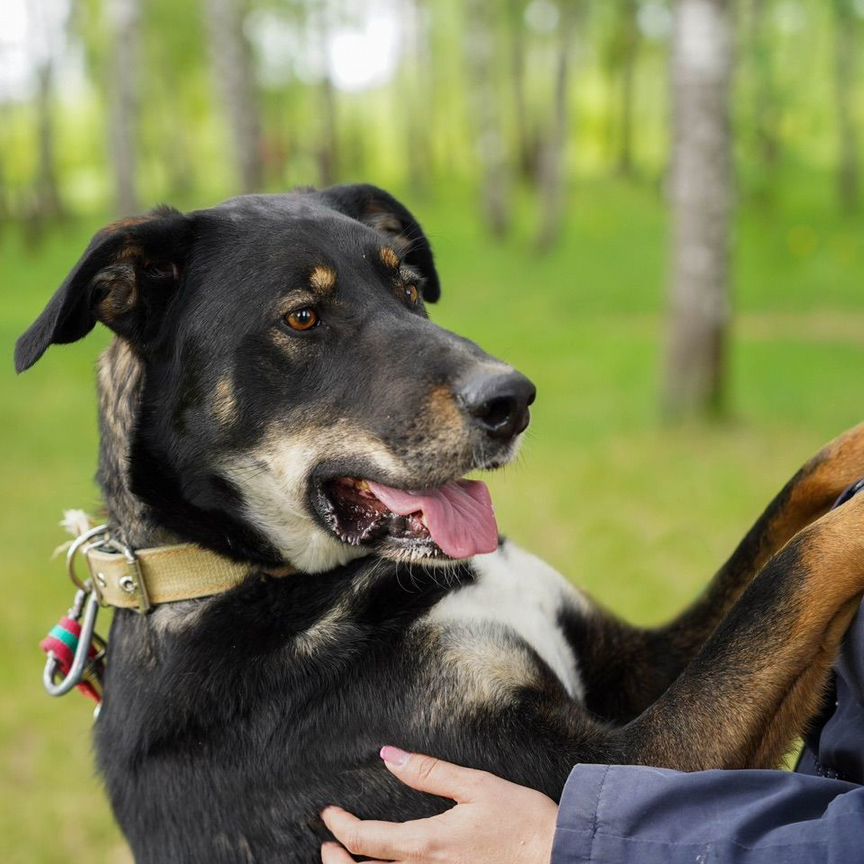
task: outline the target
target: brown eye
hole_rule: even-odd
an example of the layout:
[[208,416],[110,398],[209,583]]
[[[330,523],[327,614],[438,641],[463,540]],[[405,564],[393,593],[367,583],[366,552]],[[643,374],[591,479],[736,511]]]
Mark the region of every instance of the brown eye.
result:
[[404,292],[405,298],[410,304],[415,305],[417,304],[420,298],[419,291],[416,285],[405,285]]
[[307,331],[312,329],[318,325],[320,319],[316,311],[310,307],[305,307],[286,314],[285,319],[286,323],[295,331]]

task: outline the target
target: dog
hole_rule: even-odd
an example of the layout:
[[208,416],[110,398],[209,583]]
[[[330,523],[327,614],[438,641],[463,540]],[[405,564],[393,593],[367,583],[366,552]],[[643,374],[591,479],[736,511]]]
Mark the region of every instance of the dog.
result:
[[133,551],[187,542],[251,571],[236,587],[209,597],[157,604],[146,615],[119,608],[110,631],[103,703],[95,727],[96,755],[111,805],[138,862],[313,862],[328,835],[316,814],[336,803],[365,818],[412,819],[440,812],[452,803],[402,787],[381,766],[376,752],[386,741],[497,774],[557,798],[574,762],[639,763],[687,770],[775,766],[819,709],[832,661],[864,587],[864,496],[828,513],[836,496],[864,473],[864,426],[853,430],[824,449],[783,488],[694,605],[665,627],[633,628],[599,607],[540,560],[499,536],[487,490],[464,475],[505,465],[517,454],[536,391],[528,379],[471,342],[430,322],[425,308],[440,297],[431,245],[409,210],[375,186],[356,185],[236,199],[187,215],[165,207],[101,230],[41,315],[16,344],[17,371],[31,367],[51,344],[81,340],[99,321],[117,334],[99,366],[101,446],[98,472],[111,532]]

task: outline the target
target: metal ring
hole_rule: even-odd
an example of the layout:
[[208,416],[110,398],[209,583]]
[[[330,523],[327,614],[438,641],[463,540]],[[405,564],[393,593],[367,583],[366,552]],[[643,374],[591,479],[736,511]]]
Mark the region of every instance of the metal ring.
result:
[[107,539],[107,525],[102,525],[93,528],[75,538],[72,542],[67,552],[67,572],[71,581],[78,589],[89,593],[90,587],[78,577],[75,568],[75,558],[81,547],[100,535]]

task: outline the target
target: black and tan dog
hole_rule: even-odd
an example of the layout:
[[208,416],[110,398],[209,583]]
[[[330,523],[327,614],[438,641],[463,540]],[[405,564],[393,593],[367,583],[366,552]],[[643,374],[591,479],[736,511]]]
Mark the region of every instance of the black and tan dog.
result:
[[[686,769],[775,765],[818,708],[830,665],[864,584],[864,495],[825,516],[835,496],[864,473],[864,428],[834,442],[793,478],[751,530],[698,603],[665,628],[635,629],[601,611],[538,559],[499,539],[485,486],[462,480],[468,472],[505,465],[515,454],[535,391],[528,379],[427,319],[424,303],[438,299],[439,284],[428,242],[414,218],[386,192],[365,185],[266,197],[244,197],[186,216],[167,208],[101,231],[16,351],[19,372],[34,364],[50,344],[77,341],[100,320],[118,335],[100,365],[102,443],[99,475],[112,529],[135,548],[190,541],[258,569],[243,585],[213,598],[162,605],[147,615],[118,611],[111,634],[104,704],[95,729],[98,759],[115,813],[139,862],[313,862],[325,833],[315,814],[333,802],[365,817],[408,818],[441,811],[449,803],[400,787],[381,766],[376,751],[386,741],[484,769],[556,796],[575,762],[642,763]],[[287,562],[298,572],[277,575]]]

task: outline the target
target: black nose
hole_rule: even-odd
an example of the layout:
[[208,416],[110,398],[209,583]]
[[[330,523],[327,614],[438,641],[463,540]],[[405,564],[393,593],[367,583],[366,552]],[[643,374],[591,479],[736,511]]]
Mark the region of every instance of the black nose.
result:
[[530,380],[520,373],[511,370],[506,372],[478,373],[467,379],[457,391],[457,395],[464,409],[489,436],[498,439],[509,439],[525,430],[530,420],[529,407],[536,397],[536,388]]

